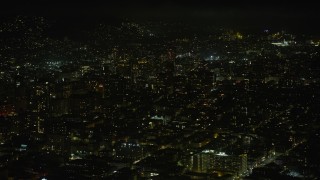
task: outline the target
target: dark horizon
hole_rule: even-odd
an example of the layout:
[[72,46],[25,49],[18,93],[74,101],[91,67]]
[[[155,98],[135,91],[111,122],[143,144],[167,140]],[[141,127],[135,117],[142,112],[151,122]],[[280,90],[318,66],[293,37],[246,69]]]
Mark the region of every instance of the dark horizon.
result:
[[317,10],[319,3],[313,1],[301,3],[295,2],[283,1],[253,2],[248,0],[242,1],[225,1],[209,2],[183,1],[179,0],[173,1],[168,0],[151,2],[142,0],[136,1],[114,1],[116,2],[102,1],[79,2],[73,1],[64,2],[58,1],[45,1],[11,2],[3,4],[0,8],[0,17],[20,15],[43,16],[47,18],[56,20],[61,24],[62,28],[68,28],[68,25],[77,26],[85,26],[100,21],[105,22],[109,20],[120,19],[127,19],[135,21],[178,21],[202,26],[211,25],[222,26],[232,28],[245,28],[262,29],[266,28],[275,29],[294,29],[294,31],[306,33],[316,33],[320,32],[320,28],[317,22],[320,22],[320,12]]
[[320,13],[317,9],[319,3],[316,2],[308,3],[285,2],[287,1],[278,2],[254,3],[249,1],[235,2],[230,1],[224,2],[204,2],[200,3],[193,1],[189,2],[177,1],[157,1],[152,3],[147,1],[141,1],[99,2],[76,2],[72,1],[62,3],[58,1],[44,2],[35,1],[27,2],[11,2],[0,7],[0,16],[25,15],[43,16],[47,17],[62,18],[108,18],[112,17],[123,18],[129,18],[137,20],[150,20],[159,19],[168,20],[172,19],[183,20],[216,20],[225,21],[228,23],[235,23],[235,20],[250,21],[255,24],[262,19],[267,21],[280,22],[287,19],[291,21],[306,21],[309,23],[314,22],[320,18]]

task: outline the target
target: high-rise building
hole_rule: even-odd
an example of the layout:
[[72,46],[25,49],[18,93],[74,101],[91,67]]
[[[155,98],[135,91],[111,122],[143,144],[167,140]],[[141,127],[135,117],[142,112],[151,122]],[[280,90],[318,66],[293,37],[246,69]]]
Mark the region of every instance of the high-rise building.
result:
[[213,150],[205,150],[195,155],[191,156],[189,163],[189,170],[194,172],[203,173],[225,172],[227,173],[238,174],[236,175],[243,173],[247,170],[247,156],[246,154],[236,155],[227,155],[226,153],[222,152],[217,152]]

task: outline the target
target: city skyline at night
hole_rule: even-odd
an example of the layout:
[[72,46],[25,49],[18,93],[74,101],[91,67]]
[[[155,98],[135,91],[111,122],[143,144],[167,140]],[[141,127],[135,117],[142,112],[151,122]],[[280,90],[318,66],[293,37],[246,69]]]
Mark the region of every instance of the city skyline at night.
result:
[[0,179],[174,179],[318,179],[320,175],[320,120],[320,50],[320,29],[318,23],[320,16],[316,2],[266,2],[260,3],[247,1],[237,2],[227,1],[223,2],[151,1],[135,1],[107,2],[36,2],[12,2],[0,8]]

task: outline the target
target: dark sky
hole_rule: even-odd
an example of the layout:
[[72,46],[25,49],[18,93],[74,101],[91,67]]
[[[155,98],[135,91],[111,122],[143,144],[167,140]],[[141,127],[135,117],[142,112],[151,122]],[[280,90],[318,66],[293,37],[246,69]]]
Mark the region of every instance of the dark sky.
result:
[[62,21],[69,22],[84,22],[93,20],[113,17],[120,18],[127,18],[137,20],[174,20],[207,24],[213,23],[214,24],[232,26],[266,26],[270,26],[294,28],[313,31],[320,31],[319,25],[320,19],[319,3],[314,1],[301,1],[297,2],[289,1],[258,1],[240,0],[235,1],[217,0],[206,1],[202,0],[193,1],[171,0],[138,0],[116,1],[107,0],[101,1],[96,1],[92,0],[82,1],[67,0],[63,1],[47,1],[49,0],[35,1],[10,1],[10,3],[0,5],[0,15],[5,16],[19,14],[38,15],[56,18]]
[[168,16],[172,17],[177,16],[184,16],[188,17],[193,16],[227,16],[237,15],[244,16],[264,15],[268,16],[273,14],[283,16],[281,15],[294,16],[306,16],[315,15],[319,17],[318,9],[320,4],[315,1],[308,0],[295,2],[297,0],[285,1],[278,0],[273,1],[269,0],[262,1],[238,0],[230,1],[232,0],[199,0],[195,1],[181,0],[113,0],[91,0],[81,1],[69,0],[61,1],[37,0],[19,1],[11,0],[6,3],[2,1],[0,5],[1,14],[13,14],[20,13],[43,14],[55,16],[105,16],[112,15],[123,16],[164,17]]

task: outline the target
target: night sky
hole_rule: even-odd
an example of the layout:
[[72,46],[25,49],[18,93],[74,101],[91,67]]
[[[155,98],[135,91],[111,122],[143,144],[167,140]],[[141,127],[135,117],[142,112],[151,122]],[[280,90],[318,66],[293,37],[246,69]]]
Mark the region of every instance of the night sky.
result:
[[317,9],[320,3],[308,1],[299,2],[281,1],[263,1],[259,2],[246,0],[242,1],[213,1],[209,2],[201,1],[170,1],[168,0],[156,1],[136,0],[134,1],[103,1],[89,1],[85,2],[81,1],[70,1],[66,2],[52,1],[39,1],[11,2],[8,4],[3,4],[0,8],[1,16],[18,15],[16,14],[43,16],[56,19],[60,24],[64,28],[79,26],[85,26],[97,20],[122,19],[128,19],[137,21],[154,20],[190,22],[199,25],[213,25],[231,27],[271,28],[284,29],[314,33],[320,32],[318,22],[320,22],[320,13]]

